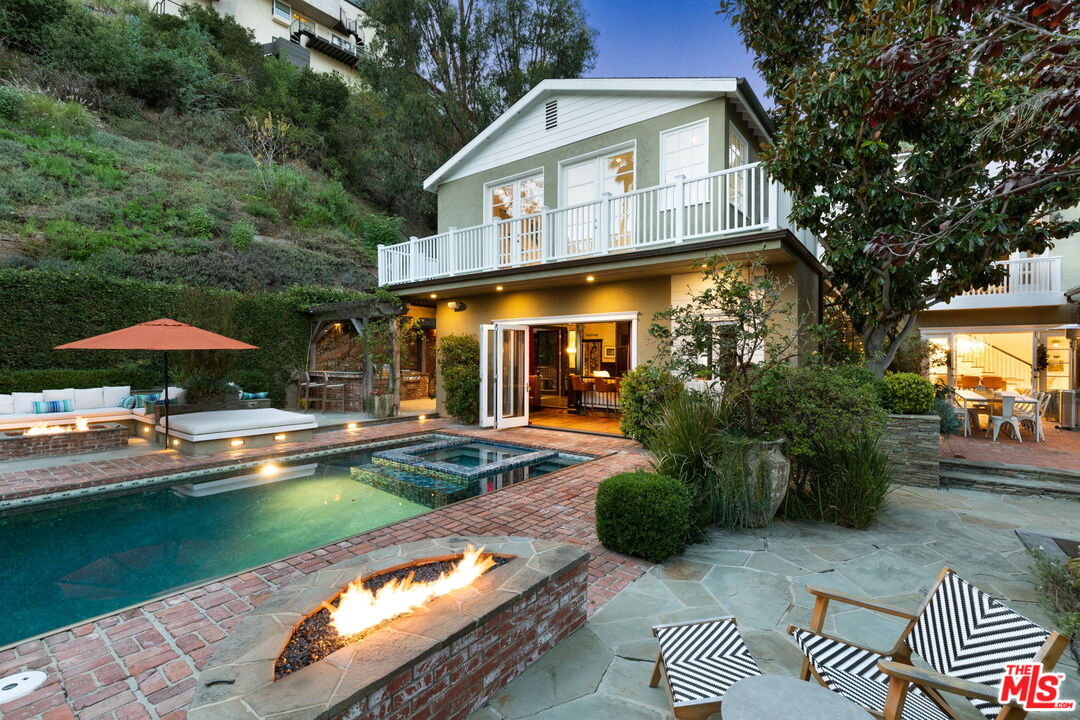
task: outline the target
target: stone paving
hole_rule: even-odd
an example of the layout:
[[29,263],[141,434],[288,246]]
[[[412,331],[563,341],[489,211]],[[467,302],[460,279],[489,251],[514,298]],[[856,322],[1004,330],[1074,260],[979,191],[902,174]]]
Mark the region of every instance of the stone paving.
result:
[[602,457],[560,471],[367,532],[318,549],[59,632],[0,650],[0,676],[26,669],[43,669],[50,677],[38,691],[0,707],[2,720],[134,720],[138,719],[183,720],[196,688],[194,673],[204,666],[219,644],[249,611],[270,597],[273,591],[306,575],[361,554],[400,543],[459,535],[521,535],[573,544],[589,552],[589,610],[594,611],[647,570],[648,563],[605,551],[595,536],[593,508],[598,482],[613,474],[646,466],[649,458],[632,440],[523,428],[497,432],[449,426],[444,420],[425,424],[412,422],[316,436],[329,444],[349,444],[434,429]]
[[[1038,623],[1051,625],[1036,601],[1028,558],[1013,529],[1024,528],[1059,537],[1080,536],[1080,503],[1050,499],[995,495],[979,491],[902,488],[894,492],[881,519],[865,532],[817,524],[780,522],[767,529],[735,533],[713,532],[707,544],[699,544],[649,571],[593,615],[586,626],[541,659],[472,716],[470,720],[654,720],[671,717],[664,689],[647,687],[656,650],[649,628],[660,623],[734,615],[749,648],[765,673],[796,675],[802,658],[785,631],[789,624],[809,624],[812,600],[803,587],[808,584],[863,595],[915,611],[944,565]],[[904,625],[898,620],[833,603],[827,616],[826,631],[872,647],[890,647]],[[1080,700],[1080,672],[1068,653],[1057,667],[1068,674],[1064,697]],[[959,699],[955,707],[967,718],[982,718],[971,705]],[[1039,720],[1080,718],[1077,713],[1038,713]]]

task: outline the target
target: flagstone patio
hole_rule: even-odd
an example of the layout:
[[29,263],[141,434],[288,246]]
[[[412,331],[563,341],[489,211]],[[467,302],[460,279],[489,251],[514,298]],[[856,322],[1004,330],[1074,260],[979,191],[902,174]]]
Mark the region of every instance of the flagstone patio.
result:
[[[870,530],[858,531],[817,524],[780,522],[767,529],[735,533],[712,532],[708,544],[700,544],[650,570],[600,609],[582,629],[551,651],[472,716],[472,720],[652,720],[671,717],[664,689],[647,687],[656,648],[649,627],[667,622],[735,614],[744,639],[765,673],[796,675],[802,658],[785,632],[788,624],[809,624],[812,600],[803,588],[808,584],[868,596],[915,611],[944,564],[1038,623],[1051,626],[1036,600],[1028,556],[1012,530],[1020,527],[1059,537],[1080,536],[1080,503],[964,490],[901,488],[891,494],[886,512]],[[889,647],[903,626],[899,620],[833,604],[824,629],[870,647]],[[1067,653],[1057,667],[1068,675],[1063,696],[1080,700],[1080,678],[1074,658]],[[1079,718],[1079,713],[1039,713],[1040,720]],[[982,716],[961,699],[955,707],[973,720]]]

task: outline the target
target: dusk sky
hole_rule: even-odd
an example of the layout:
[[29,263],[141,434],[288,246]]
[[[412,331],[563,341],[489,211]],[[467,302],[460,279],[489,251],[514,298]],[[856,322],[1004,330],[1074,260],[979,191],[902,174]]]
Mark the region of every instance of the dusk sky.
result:
[[599,31],[597,64],[590,77],[708,76],[747,77],[763,104],[771,105],[764,96],[764,83],[753,68],[752,58],[742,44],[741,39],[725,18],[715,14],[719,0],[583,0],[590,25]]

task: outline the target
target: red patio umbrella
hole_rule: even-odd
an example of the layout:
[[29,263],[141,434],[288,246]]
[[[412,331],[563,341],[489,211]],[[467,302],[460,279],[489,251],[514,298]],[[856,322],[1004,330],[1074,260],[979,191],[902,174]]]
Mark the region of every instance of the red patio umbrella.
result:
[[242,350],[259,349],[255,346],[177,321],[163,318],[57,346],[53,349],[155,350],[164,352],[165,376],[164,385],[165,430],[166,447],[169,439],[169,409],[168,398],[169,376],[168,351],[203,350]]

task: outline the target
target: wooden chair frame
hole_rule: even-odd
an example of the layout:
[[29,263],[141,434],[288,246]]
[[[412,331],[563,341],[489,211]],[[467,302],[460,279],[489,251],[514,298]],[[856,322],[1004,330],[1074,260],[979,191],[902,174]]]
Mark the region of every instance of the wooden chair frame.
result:
[[[993,687],[953,677],[928,669],[914,666],[911,661],[911,651],[904,642],[947,574],[954,572],[945,566],[915,614],[869,599],[840,592],[806,586],[806,590],[816,598],[809,631],[826,638],[876,654],[893,657],[893,661],[880,661],[877,666],[891,678],[884,712],[864,707],[869,713],[882,720],[902,720],[904,705],[910,684],[915,684],[948,716],[954,720],[964,720],[941,695],[942,691],[970,698],[998,703],[998,691]],[[831,600],[908,620],[907,624],[892,648],[885,651],[866,647],[821,632]],[[1033,660],[1042,663],[1048,672],[1054,667],[1068,646],[1069,638],[1052,630]],[[1029,712],[1011,702],[998,713],[997,720],[1024,720]],[[828,686],[804,655],[800,678],[808,681],[812,675],[822,686]],[[788,629],[788,633],[800,628],[792,624]]]
[[[719,712],[722,703],[722,699],[705,699],[691,703],[683,703],[677,704],[673,695],[661,652],[658,652],[650,682],[649,687],[657,688],[662,678],[674,716],[680,720],[706,720],[710,715]],[[722,621],[729,621],[737,627],[736,617],[732,616],[722,616],[689,622],[680,622],[657,625],[652,630],[653,637],[657,637],[657,629],[669,627],[678,627],[711,623]]]

